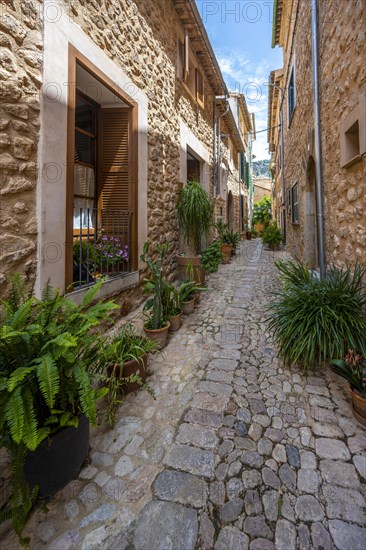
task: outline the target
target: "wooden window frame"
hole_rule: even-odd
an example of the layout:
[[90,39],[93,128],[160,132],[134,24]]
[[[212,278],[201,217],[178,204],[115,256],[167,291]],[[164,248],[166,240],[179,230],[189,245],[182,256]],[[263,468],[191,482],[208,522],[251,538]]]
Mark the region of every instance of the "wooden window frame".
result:
[[[66,196],[65,243],[65,274],[66,288],[69,288],[73,281],[73,228],[72,219],[74,195],[74,166],[75,132],[76,86],[76,70],[78,64],[92,75],[97,80],[123,101],[130,107],[130,135],[129,164],[131,171],[131,199],[133,215],[131,230],[131,271],[138,271],[138,183],[137,179],[138,169],[138,104],[86,57],[69,43],[68,54],[68,86],[67,109],[67,173]],[[99,172],[97,168],[97,182],[99,179]]]
[[290,70],[288,83],[287,90],[287,97],[288,119],[288,126],[290,126],[296,107],[297,100],[296,95],[296,79],[295,60],[293,60]]
[[[299,187],[298,182],[297,182],[292,185],[291,190],[291,223],[294,225],[299,225]],[[296,188],[296,203],[294,200],[294,192]]]

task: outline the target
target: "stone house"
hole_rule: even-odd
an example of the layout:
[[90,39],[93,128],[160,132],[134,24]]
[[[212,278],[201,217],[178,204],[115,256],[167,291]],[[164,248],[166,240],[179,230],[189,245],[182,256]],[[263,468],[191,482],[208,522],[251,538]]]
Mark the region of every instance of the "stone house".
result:
[[[188,178],[198,178],[214,198],[216,211],[235,228],[240,228],[240,196],[247,197],[240,172],[240,154],[245,152],[245,143],[228,100],[229,94],[196,6],[192,0],[133,1],[127,0],[74,0],[27,0],[2,3],[0,17],[0,91],[1,95],[0,116],[1,235],[0,246],[2,291],[6,291],[10,272],[22,271],[38,295],[48,280],[63,292],[72,292],[76,301],[101,273],[110,275],[102,288],[102,295],[110,295],[138,287],[143,267],[139,259],[143,243],[169,241],[171,245],[169,264],[172,277],[175,269],[174,257],[180,248],[176,211],[177,194]],[[129,296],[136,296],[136,290],[123,293],[126,309]],[[216,132],[220,117],[221,136]],[[216,164],[219,150],[221,165]],[[246,100],[241,98],[241,111]]]
[[253,178],[254,195],[253,197],[254,203],[259,201],[266,196],[272,198],[272,179],[260,176],[259,176]]
[[[325,263],[334,263],[340,266],[358,261],[366,266],[366,7],[364,0],[350,0],[342,4],[341,11],[338,3],[321,0],[314,2],[318,10],[312,10],[312,2],[281,0],[274,0],[273,45],[283,47],[283,69],[271,72],[268,120],[270,148],[272,152],[272,167],[277,199],[277,217],[286,231],[287,246],[290,252],[316,268],[319,264],[319,244],[323,235]],[[318,61],[319,123],[314,120],[315,107],[312,56],[312,38],[318,41]],[[283,117],[284,163],[281,167],[281,133],[279,129],[281,110]],[[317,17],[316,34],[312,29],[315,13]],[[285,196],[282,195],[282,174],[284,178]]]

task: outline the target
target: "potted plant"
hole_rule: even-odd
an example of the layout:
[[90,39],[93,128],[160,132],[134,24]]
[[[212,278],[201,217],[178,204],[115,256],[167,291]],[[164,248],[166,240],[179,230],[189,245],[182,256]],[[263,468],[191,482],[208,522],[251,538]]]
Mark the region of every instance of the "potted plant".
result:
[[187,280],[182,282],[179,287],[178,290],[179,299],[182,306],[183,313],[187,315],[194,311],[195,299],[195,293],[207,290],[203,287],[196,285],[194,281]]
[[105,382],[109,390],[107,397],[108,401],[108,419],[111,425],[114,425],[116,418],[116,407],[121,401],[118,396],[121,392],[127,394],[136,391],[142,386],[149,390],[146,384],[148,354],[155,351],[158,346],[155,340],[150,339],[137,335],[131,324],[127,323],[114,335],[108,339],[105,343],[100,362],[102,368],[107,370],[107,377]]
[[163,272],[163,261],[168,252],[169,248],[168,242],[156,246],[156,251],[159,257],[154,261],[149,255],[149,246],[146,242],[143,249],[143,253],[140,257],[142,261],[146,262],[148,268],[151,274],[151,279],[145,279],[144,284],[144,292],[152,297],[148,298],[144,306],[144,312],[146,313],[147,319],[144,325],[144,330],[147,337],[156,341],[161,349],[165,347],[167,340],[170,323],[166,318],[163,305],[163,300],[164,290],[166,283]]
[[108,392],[107,388],[94,389],[94,371],[104,337],[94,333],[96,328],[118,306],[111,302],[93,304],[101,282],[89,289],[80,306],[47,285],[40,299],[25,294],[23,281],[19,275],[13,280],[10,300],[2,302],[0,333],[0,443],[8,449],[12,464],[12,497],[10,508],[2,516],[12,517],[14,529],[23,543],[28,541],[21,538],[21,531],[36,495],[44,497],[51,496],[76,476],[89,450],[89,422],[96,425],[96,402]]
[[240,239],[240,236],[238,232],[234,232],[233,230],[229,230],[228,233],[228,238],[233,247],[232,252],[233,256],[234,255],[236,254],[236,249]]
[[169,332],[175,332],[180,328],[181,324],[181,320],[182,312],[180,300],[179,295],[177,288],[173,285],[165,282],[163,292],[163,309],[165,318],[170,322]]
[[344,359],[336,360],[332,360],[330,364],[334,372],[349,382],[354,416],[359,422],[366,426],[366,360],[361,354],[357,354],[350,348]]
[[221,245],[221,251],[223,255],[224,259],[223,258],[223,263],[229,263],[233,248],[232,241],[231,243],[230,233],[228,229],[228,225],[223,223],[222,219],[219,219],[215,226],[218,232]]
[[204,284],[205,271],[202,267],[200,255],[202,238],[208,235],[213,223],[213,205],[210,196],[198,181],[193,180],[188,182],[179,193],[177,208],[179,227],[187,248],[185,255],[177,255],[176,260],[181,270],[183,279],[187,279],[186,267],[189,262],[195,267],[195,282],[198,284]]
[[279,229],[277,225],[276,221],[273,221],[265,228],[262,234],[262,240],[263,244],[268,245],[270,249],[274,251],[279,249],[279,245],[283,240],[283,234]]

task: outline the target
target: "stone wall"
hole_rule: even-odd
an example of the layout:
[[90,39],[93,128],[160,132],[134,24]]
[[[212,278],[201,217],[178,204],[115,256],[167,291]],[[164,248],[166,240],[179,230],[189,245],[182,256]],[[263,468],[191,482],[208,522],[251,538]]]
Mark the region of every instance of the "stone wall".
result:
[[9,274],[16,271],[24,273],[30,289],[33,285],[36,266],[37,232],[36,209],[36,184],[38,171],[37,160],[37,146],[39,138],[39,110],[42,81],[43,48],[42,21],[42,2],[38,0],[17,1],[13,0],[0,6],[0,141],[1,148],[0,163],[0,283],[2,292],[7,285]]
[[[319,17],[320,49],[319,75],[320,84],[323,167],[325,238],[327,262],[341,266],[347,263],[354,264],[357,260],[366,265],[366,160],[365,156],[350,168],[341,169],[339,123],[354,108],[360,95],[366,91],[366,42],[365,38],[366,18],[366,5],[364,0],[351,0],[339,11],[339,3],[324,1],[320,3]],[[305,192],[311,188],[311,174],[309,170],[311,159],[315,157],[314,144],[314,124],[311,47],[311,2],[300,2],[297,23],[294,12],[290,19],[287,47],[284,51],[285,87],[287,87],[290,63],[295,55],[296,79],[296,105],[292,120],[288,121],[287,102],[287,93],[284,101],[285,177],[287,191],[295,182],[299,184],[300,219],[298,225],[292,224],[288,213],[286,218],[287,232],[287,247],[290,252],[304,260],[306,256],[305,249]],[[292,43],[291,36],[296,23],[296,34]]]
[[257,177],[259,178],[253,178],[253,185],[254,189],[253,198],[254,202],[256,202],[260,201],[263,197],[267,196],[271,198],[272,192],[272,181],[268,178],[261,178]]

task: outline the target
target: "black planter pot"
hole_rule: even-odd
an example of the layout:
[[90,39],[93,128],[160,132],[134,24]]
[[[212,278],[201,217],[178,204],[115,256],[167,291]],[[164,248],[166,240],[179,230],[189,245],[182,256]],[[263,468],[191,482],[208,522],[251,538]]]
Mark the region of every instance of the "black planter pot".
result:
[[36,485],[40,486],[38,495],[42,497],[49,497],[53,495],[73,479],[77,476],[87,455],[89,447],[89,421],[84,415],[80,415],[78,428],[68,427],[60,431],[48,439],[44,440],[34,452],[28,452],[24,467],[24,471],[26,479],[31,489]]

